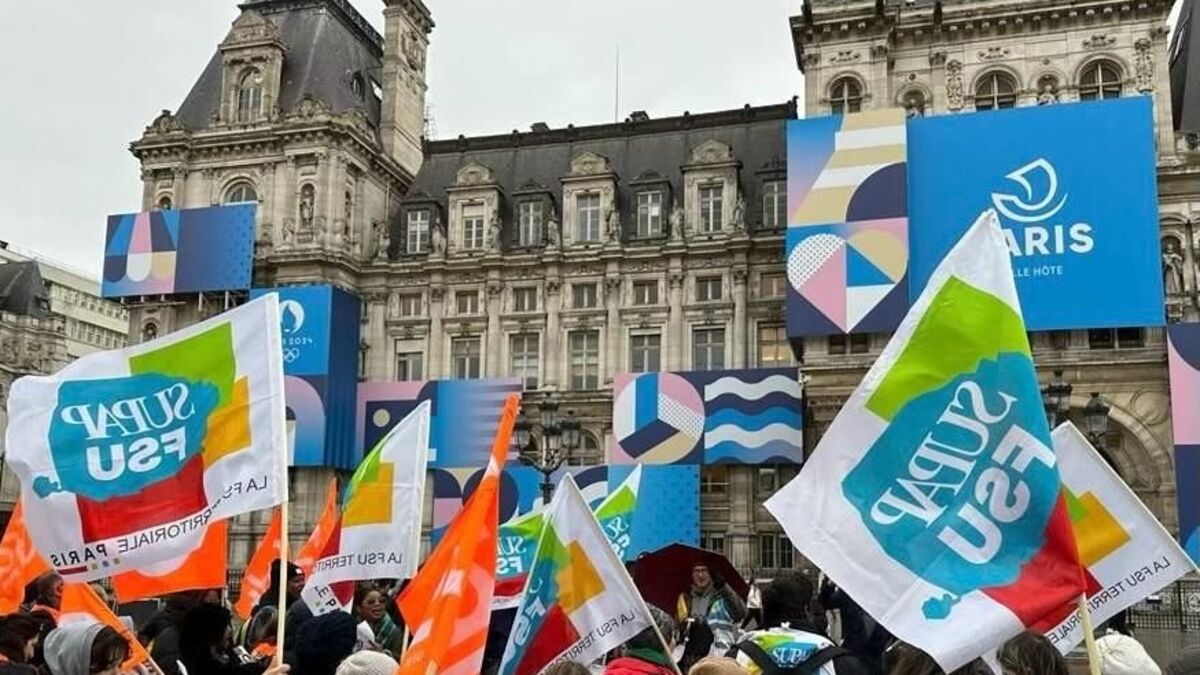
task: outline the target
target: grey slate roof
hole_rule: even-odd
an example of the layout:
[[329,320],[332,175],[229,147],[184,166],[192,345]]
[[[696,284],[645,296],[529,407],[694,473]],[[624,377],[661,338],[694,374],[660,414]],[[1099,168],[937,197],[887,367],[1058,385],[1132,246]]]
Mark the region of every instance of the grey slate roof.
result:
[[[506,198],[533,180],[557,195],[561,195],[561,178],[569,174],[572,158],[589,151],[608,158],[617,177],[622,210],[629,213],[629,182],[650,171],[670,181],[674,195],[683,194],[682,166],[690,163],[692,149],[711,139],[731,146],[734,158],[742,163],[742,182],[746,186],[760,170],[782,171],[782,162],[786,162],[785,121],[796,118],[796,101],[784,104],[711,113],[621,123],[450,140],[427,143],[424,162],[409,193],[408,201],[436,200],[445,211],[447,201],[446,188],[454,185],[456,172],[467,163],[476,162],[490,168]],[[556,210],[562,211],[556,197]]]
[[1171,48],[1170,74],[1172,94],[1172,106],[1175,130],[1200,134],[1200,25],[1196,25],[1200,18],[1195,2],[1184,2],[1176,27],[1176,31]]
[[43,317],[49,310],[49,300],[47,290],[36,261],[0,263],[0,310],[26,316]]
[[[324,100],[336,114],[358,108],[363,109],[369,121],[378,128],[380,117],[380,103],[374,96],[371,80],[380,81],[384,40],[346,0],[252,0],[240,6],[244,9],[252,9],[276,26],[286,47],[279,104],[282,111],[290,111],[307,95]],[[220,51],[212,58],[176,113],[176,118],[192,131],[207,128],[220,105],[222,79]],[[363,75],[364,85],[362,101],[355,96],[351,83],[355,73]]]

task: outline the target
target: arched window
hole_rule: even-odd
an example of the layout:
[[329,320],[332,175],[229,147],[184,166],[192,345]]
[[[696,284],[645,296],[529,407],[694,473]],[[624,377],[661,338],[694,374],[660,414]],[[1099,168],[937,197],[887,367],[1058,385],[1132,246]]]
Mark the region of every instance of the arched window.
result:
[[232,204],[254,202],[258,200],[257,194],[253,185],[247,182],[238,182],[232,186],[227,190],[224,204]]
[[157,209],[162,210],[169,210],[173,208],[172,198],[168,195],[163,195],[159,200],[157,204]]
[[236,118],[238,122],[243,123],[252,122],[258,119],[261,113],[262,105],[262,83],[263,79],[259,70],[251,69],[245,73],[239,81],[237,103],[237,113]]
[[142,341],[147,342],[156,339],[158,336],[158,327],[156,323],[152,322],[147,322],[144,326],[142,332]]
[[910,118],[925,117],[927,102],[924,92],[914,89],[907,92],[902,96],[901,101],[902,105],[906,111],[906,116]]
[[364,100],[365,92],[365,86],[363,78],[361,74],[356,73],[351,80],[351,86],[352,92],[356,100],[360,101],[360,102]]
[[855,78],[847,76],[835,80],[830,88],[830,97],[832,113],[838,115],[859,112],[862,107],[862,88],[860,84]]
[[603,459],[599,441],[595,435],[590,432],[585,430],[580,430],[580,437],[579,448],[570,453],[566,459],[566,464],[574,466],[584,466],[602,463]]
[[1096,61],[1085,68],[1081,75],[1079,86],[1079,95],[1081,101],[1098,100],[1121,97],[1123,88],[1122,77],[1120,68],[1110,61]]
[[976,83],[975,98],[975,106],[978,111],[1012,108],[1016,106],[1016,87],[1013,79],[1008,74],[997,71],[985,75]]

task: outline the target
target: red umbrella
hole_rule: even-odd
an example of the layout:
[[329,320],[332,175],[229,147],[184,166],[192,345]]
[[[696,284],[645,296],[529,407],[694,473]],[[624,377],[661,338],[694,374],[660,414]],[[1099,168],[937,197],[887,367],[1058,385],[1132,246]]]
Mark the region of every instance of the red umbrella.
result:
[[691,589],[691,572],[694,565],[704,563],[715,580],[719,576],[736,593],[744,599],[749,591],[749,585],[726,557],[718,553],[677,543],[652,552],[641,554],[633,564],[633,575],[635,583],[645,600],[674,616],[676,612],[678,596]]

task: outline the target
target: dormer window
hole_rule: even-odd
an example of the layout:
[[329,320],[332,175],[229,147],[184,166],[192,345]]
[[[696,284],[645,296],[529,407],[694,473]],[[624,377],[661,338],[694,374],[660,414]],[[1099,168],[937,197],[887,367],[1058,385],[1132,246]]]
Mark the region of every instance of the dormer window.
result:
[[247,123],[255,121],[260,117],[262,106],[263,80],[261,72],[255,68],[245,72],[239,81],[237,105],[237,122],[242,123]]
[[723,227],[723,185],[714,185],[704,186],[699,189],[700,221],[700,232],[705,233],[720,232]]
[[663,232],[663,194],[661,190],[643,191],[637,194],[637,221],[636,236],[640,238],[648,238],[660,236]]
[[543,239],[542,235],[544,206],[544,202],[531,200],[519,203],[518,239],[517,246],[522,247],[532,247],[540,245]]

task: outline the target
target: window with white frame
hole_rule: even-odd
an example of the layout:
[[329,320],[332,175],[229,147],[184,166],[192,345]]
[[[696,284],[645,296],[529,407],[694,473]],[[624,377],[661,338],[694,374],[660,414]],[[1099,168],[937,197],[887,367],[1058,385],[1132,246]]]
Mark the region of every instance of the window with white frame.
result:
[[422,352],[418,351],[405,351],[403,352],[398,352],[396,358],[396,381],[418,381],[424,379],[424,356]]
[[255,188],[251,183],[244,181],[236,183],[227,190],[224,204],[235,204],[256,202],[258,198]]
[[419,294],[406,294],[399,296],[399,315],[402,317],[416,317],[422,315],[422,296]]
[[728,492],[729,482],[728,467],[721,465],[713,465],[709,466],[702,466],[700,470],[700,492],[703,494],[725,494]]
[[462,209],[462,245],[465,250],[480,250],[484,248],[485,243],[485,221],[483,204],[463,204]]
[[759,289],[759,296],[762,298],[773,298],[784,297],[786,290],[786,277],[784,273],[765,273],[760,276]]
[[699,190],[700,224],[699,232],[704,233],[720,232],[723,227],[723,184],[701,186]]
[[659,301],[659,288],[657,280],[645,280],[641,281],[634,281],[632,286],[633,302],[634,306],[642,306],[657,305]]
[[595,242],[601,240],[601,220],[602,216],[600,203],[601,199],[599,193],[582,193],[575,196],[577,222],[578,242]]
[[719,370],[725,368],[725,328],[695,328],[693,332],[693,362],[692,366],[694,370]]
[[759,545],[759,554],[758,567],[768,569],[789,569],[793,567],[794,561],[793,550],[790,540],[783,534],[766,533],[758,535]]
[[538,307],[537,287],[518,287],[513,289],[513,312],[532,312],[537,311]]
[[459,291],[455,293],[456,311],[458,315],[473,315],[479,313],[479,296],[477,291]]
[[758,328],[757,345],[757,359],[759,367],[785,367],[791,365],[792,356],[787,337],[785,325],[781,324],[760,324]]
[[574,390],[594,390],[599,388],[599,330],[579,330],[570,332],[569,337],[569,354],[570,388]]
[[518,239],[517,246],[522,247],[531,247],[540,245],[543,240],[543,220],[544,202],[532,200],[519,203],[518,209]]
[[663,196],[662,191],[645,191],[637,193],[637,221],[636,236],[640,238],[656,237],[663,233],[663,212],[662,208]]
[[767,229],[780,229],[786,226],[786,191],[785,182],[781,180],[773,180],[763,183],[762,210],[762,228]]
[[695,297],[697,302],[703,302],[718,301],[722,300],[723,292],[723,288],[722,277],[718,276],[712,277],[700,277],[696,279],[695,286]]
[[661,371],[661,334],[635,334],[630,337],[630,371],[635,373],[656,372]]
[[250,69],[244,73],[239,81],[236,106],[236,118],[239,123],[255,122],[261,114],[263,93],[263,78],[261,72],[256,69]]
[[430,228],[431,212],[427,209],[410,210],[407,215],[407,233],[406,252],[410,254],[419,254],[428,252],[430,241]]
[[1079,97],[1081,101],[1098,100],[1121,97],[1123,88],[1123,82],[1120,68],[1115,63],[1105,60],[1100,60],[1088,65],[1084,70],[1081,76],[1079,86]]
[[583,309],[594,308],[598,306],[598,292],[596,284],[583,283],[585,284],[572,284],[572,306],[576,309]]
[[521,380],[525,389],[531,390],[538,388],[539,350],[539,335],[535,333],[523,333],[510,336],[510,365],[511,375]]
[[703,549],[723,554],[725,553],[725,534],[722,532],[703,532],[701,536],[700,542]]
[[478,379],[481,375],[481,338],[477,336],[455,337],[451,342],[452,366],[453,377],[460,379]]
[[854,77],[845,76],[834,81],[830,88],[830,102],[832,115],[841,115],[859,112],[862,106],[863,97],[862,88],[858,81]]

